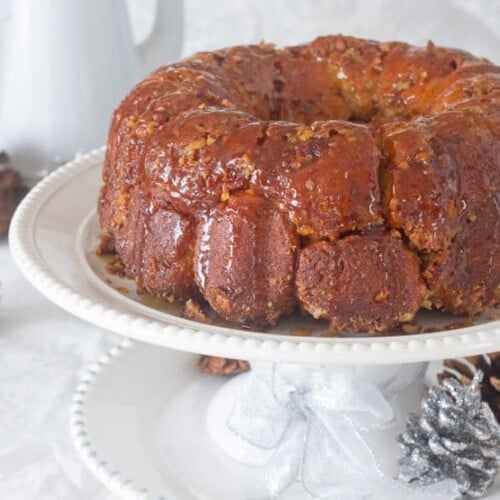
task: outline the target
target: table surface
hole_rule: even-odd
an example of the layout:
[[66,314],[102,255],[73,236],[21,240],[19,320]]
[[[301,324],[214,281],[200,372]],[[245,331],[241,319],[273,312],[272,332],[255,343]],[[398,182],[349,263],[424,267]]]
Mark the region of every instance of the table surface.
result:
[[[114,498],[82,465],[72,445],[68,423],[71,398],[84,367],[98,358],[120,339],[116,336],[78,320],[50,303],[29,285],[15,268],[5,240],[0,243],[0,499],[74,499],[97,500]],[[455,0],[407,2],[396,0],[312,0],[294,3],[293,12],[287,0],[247,0],[236,2],[229,0],[185,0],[184,54],[240,43],[254,43],[264,39],[281,44],[300,43],[320,34],[339,32],[382,40],[399,39],[422,45],[431,38],[438,44],[462,47],[500,63],[500,2],[493,0]]]
[[24,279],[14,265],[6,241],[0,243],[0,475],[0,499],[98,499],[113,498],[81,464],[72,443],[69,430],[69,411],[73,392],[85,366],[93,362],[120,340],[117,336],[79,320],[49,302]]

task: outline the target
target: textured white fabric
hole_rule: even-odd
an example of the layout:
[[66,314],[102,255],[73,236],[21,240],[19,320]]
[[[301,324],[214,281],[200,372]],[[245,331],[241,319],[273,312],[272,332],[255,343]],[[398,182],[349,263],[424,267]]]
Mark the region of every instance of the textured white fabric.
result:
[[6,242],[1,242],[0,247],[0,494],[0,499],[98,499],[113,498],[81,464],[71,442],[69,427],[69,412],[72,395],[85,366],[93,362],[119,340],[116,336],[77,319],[50,303],[25,280],[14,266]]
[[[68,422],[68,415],[72,394],[83,368],[107,350],[118,338],[71,316],[50,303],[31,287],[14,267],[5,241],[0,247],[0,499],[24,500],[95,499],[114,498],[81,465],[71,443]],[[440,44],[462,47],[500,63],[500,2],[496,0],[364,0],[185,0],[183,54],[239,43],[254,43],[264,39],[281,44],[291,44],[309,40],[317,35],[338,32],[379,39],[400,39],[424,45],[429,38]]]

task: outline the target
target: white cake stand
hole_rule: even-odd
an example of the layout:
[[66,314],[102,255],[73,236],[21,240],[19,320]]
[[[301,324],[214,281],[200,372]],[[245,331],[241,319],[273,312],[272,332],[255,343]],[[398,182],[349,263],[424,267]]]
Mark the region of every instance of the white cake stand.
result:
[[[401,418],[418,403],[419,380],[422,374],[422,362],[500,350],[500,321],[482,316],[471,326],[428,334],[382,337],[329,338],[320,336],[326,324],[294,317],[263,333],[221,324],[206,325],[183,319],[176,308],[138,294],[132,282],[107,274],[103,260],[95,255],[99,230],[95,210],[104,150],[100,149],[63,166],[36,186],[20,205],[12,222],[9,238],[13,257],[28,280],[49,299],[76,316],[109,330],[146,343],[133,343],[117,349],[89,371],[75,397],[72,422],[75,439],[85,461],[104,482],[127,497],[195,499],[202,498],[263,498],[261,490],[249,494],[257,480],[252,476],[273,453],[271,449],[287,444],[296,452],[296,440],[288,439],[283,421],[291,416],[275,405],[292,386],[299,399],[293,402],[294,418],[321,400],[335,400],[336,392],[318,392],[313,403],[307,398],[320,373],[327,380],[337,377],[350,384],[343,402],[331,410],[352,420],[352,405],[371,405],[367,384],[379,391],[387,405],[379,397],[377,410],[392,411],[397,422],[388,432],[371,429],[362,440],[377,459],[377,468],[389,476],[394,474],[396,458],[395,434],[402,424]],[[191,365],[192,357],[179,351],[252,360],[254,370],[227,383],[200,375]],[[278,433],[283,430],[283,439],[273,440],[273,432],[262,442],[258,441],[266,432],[266,426],[261,427],[256,442],[247,430],[244,415],[252,415],[252,422],[267,422]],[[419,315],[419,323],[441,327],[457,320],[436,311]],[[306,494],[294,483],[279,498],[307,498]],[[256,398],[274,398],[271,405],[253,404]],[[283,466],[290,454],[282,447],[280,453]],[[297,419],[296,437],[304,434],[302,424]],[[324,416],[329,413],[322,407],[318,412]],[[395,494],[394,498],[407,498],[406,494]],[[265,390],[256,396],[256,386]]]

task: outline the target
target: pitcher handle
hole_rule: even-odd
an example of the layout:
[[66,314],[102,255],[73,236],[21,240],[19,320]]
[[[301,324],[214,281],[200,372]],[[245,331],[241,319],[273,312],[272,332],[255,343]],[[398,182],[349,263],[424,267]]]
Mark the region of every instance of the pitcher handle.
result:
[[181,54],[183,34],[183,0],[127,0],[127,6],[133,38],[146,73],[150,72],[160,65],[170,62],[179,58]]

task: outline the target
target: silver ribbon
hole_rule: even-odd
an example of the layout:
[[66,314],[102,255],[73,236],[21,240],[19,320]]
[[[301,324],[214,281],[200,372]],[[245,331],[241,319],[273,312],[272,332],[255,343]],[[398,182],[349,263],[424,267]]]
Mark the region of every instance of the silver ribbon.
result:
[[[258,452],[245,465],[261,466],[263,480],[256,487],[256,498],[276,498],[296,481],[311,498],[326,500],[357,500],[367,498],[421,498],[408,487],[385,476],[374,452],[364,434],[372,430],[386,428],[394,422],[394,413],[389,399],[424,375],[426,363],[404,366],[390,379],[377,384],[366,377],[359,377],[354,366],[283,365],[264,363],[254,363],[246,388],[235,400],[226,422],[226,427],[249,447]],[[437,495],[427,493],[423,498],[452,498],[448,486],[437,490]]]

